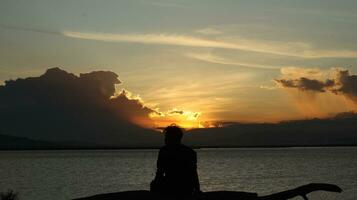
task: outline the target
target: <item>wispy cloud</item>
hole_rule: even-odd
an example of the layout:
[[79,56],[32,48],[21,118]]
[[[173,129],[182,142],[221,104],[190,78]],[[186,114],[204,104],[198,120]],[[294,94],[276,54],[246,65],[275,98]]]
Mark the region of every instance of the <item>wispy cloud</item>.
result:
[[275,90],[279,88],[276,86],[262,85],[258,88],[268,90]]
[[239,47],[237,45],[218,41],[203,39],[201,38],[184,35],[157,34],[119,34],[97,33],[74,32],[72,31],[63,31],[63,35],[74,38],[93,40],[112,42],[128,42],[150,44],[173,45],[179,46],[202,47],[222,48],[231,49],[238,49]]
[[147,44],[173,45],[178,46],[202,47],[211,48],[217,48],[241,50],[261,53],[265,53],[283,56],[288,56],[306,58],[345,57],[357,57],[357,51],[349,50],[325,50],[313,49],[311,45],[307,43],[297,42],[287,42],[265,41],[252,40],[239,38],[234,38],[229,41],[221,41],[202,38],[185,35],[165,34],[121,34],[99,33],[78,32],[72,31],[63,31],[62,34],[68,37],[82,39],[112,42],[127,42]]
[[191,54],[187,54],[187,57],[193,58],[199,60],[211,63],[227,65],[234,65],[242,67],[254,68],[265,69],[275,69],[277,70],[281,68],[282,67],[276,66],[264,65],[252,63],[240,62],[232,61],[222,57],[217,56],[210,54],[205,54],[189,53]]
[[248,39],[239,37],[225,38],[218,40],[204,38],[187,35],[169,34],[164,33],[156,34],[158,33],[148,34],[137,34],[97,33],[86,32],[68,31],[67,30],[63,31],[45,30],[33,28],[29,28],[9,26],[0,26],[2,28],[20,31],[26,31],[45,34],[61,35],[72,38],[101,41],[110,42],[123,42],[147,44],[163,45],[184,46],[192,47],[213,48],[230,49],[239,50],[283,56],[287,56],[303,58],[357,58],[357,50],[339,49],[319,49],[308,43],[300,42],[288,42],[272,41]]
[[213,28],[205,28],[197,30],[194,32],[199,33],[205,35],[218,35],[223,33],[223,32],[217,29]]
[[281,75],[282,77],[287,78],[298,78],[303,77],[319,79],[321,78],[325,78],[330,75],[330,70],[323,70],[317,67],[311,68],[303,67],[285,66],[287,67],[283,67],[280,69]]
[[0,28],[9,30],[22,31],[32,32],[37,33],[46,34],[59,35],[63,35],[63,33],[59,31],[51,30],[40,29],[36,28],[20,27],[8,25],[0,25]]

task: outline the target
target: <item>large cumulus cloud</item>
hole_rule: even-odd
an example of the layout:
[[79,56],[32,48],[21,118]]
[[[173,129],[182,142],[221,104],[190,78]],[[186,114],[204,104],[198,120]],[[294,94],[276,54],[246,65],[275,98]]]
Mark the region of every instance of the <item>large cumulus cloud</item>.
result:
[[57,68],[48,69],[42,76],[13,80],[5,81],[5,85],[0,86],[0,131],[5,134],[29,137],[38,139],[62,141],[78,141],[85,142],[89,144],[100,144],[126,146],[144,144],[148,143],[152,144],[158,141],[157,135],[153,131],[142,128],[135,124],[135,116],[140,116],[140,120],[151,120],[148,116],[150,113],[155,111],[143,105],[141,101],[129,98],[125,93],[113,97],[115,90],[115,84],[121,83],[117,74],[107,71],[96,71],[88,73],[84,73],[77,76]]
[[275,79],[275,82],[280,86],[284,88],[296,88],[303,91],[326,92],[331,92],[336,94],[340,94],[344,95],[353,100],[357,102],[357,75],[353,75],[347,70],[335,69],[331,78],[328,78],[324,80],[319,79],[315,79],[307,77],[300,77]]
[[151,118],[149,117],[151,114],[162,115],[162,113],[154,109],[144,105],[143,101],[139,98],[137,97],[133,97],[133,95],[129,92],[125,90],[123,90],[117,95],[113,96],[110,100],[111,105],[113,110],[119,111],[118,112],[119,116],[128,120],[135,123],[148,126],[152,125],[153,122]]

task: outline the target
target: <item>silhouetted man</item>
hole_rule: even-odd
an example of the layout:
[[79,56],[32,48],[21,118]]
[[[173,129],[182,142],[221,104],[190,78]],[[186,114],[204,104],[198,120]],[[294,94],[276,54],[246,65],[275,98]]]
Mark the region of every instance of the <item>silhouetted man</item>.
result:
[[156,175],[154,180],[151,184],[151,191],[166,195],[178,197],[182,197],[191,196],[197,193],[200,193],[200,188],[198,176],[197,171],[197,161],[196,152],[191,148],[181,144],[181,141],[183,134],[182,130],[176,126],[169,126],[164,129],[165,141],[165,145],[160,149],[157,162],[157,170]]

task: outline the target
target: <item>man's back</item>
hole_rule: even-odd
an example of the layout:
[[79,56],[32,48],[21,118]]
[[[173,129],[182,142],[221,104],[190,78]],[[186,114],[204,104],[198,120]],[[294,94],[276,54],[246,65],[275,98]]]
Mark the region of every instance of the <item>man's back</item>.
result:
[[197,173],[196,171],[197,167],[197,163],[196,152],[190,148],[186,146],[181,144],[175,145],[167,145],[161,148],[159,154],[157,164],[158,169],[158,173],[163,175],[163,178],[166,185],[166,193],[181,195],[189,195],[193,193],[195,188],[198,181]]
[[151,191],[172,196],[182,197],[183,196],[190,196],[196,193],[200,192],[200,188],[197,171],[197,161],[196,152],[192,149],[182,144],[181,141],[183,134],[182,130],[178,127],[174,125],[164,128],[165,142],[166,145],[161,148],[159,154],[157,162],[157,170],[155,178],[151,184]]

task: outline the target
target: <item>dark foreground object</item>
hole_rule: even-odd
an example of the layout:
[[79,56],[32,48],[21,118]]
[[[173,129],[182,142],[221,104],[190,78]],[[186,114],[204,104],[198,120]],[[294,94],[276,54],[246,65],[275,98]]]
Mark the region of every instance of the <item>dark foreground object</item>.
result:
[[[303,197],[305,200],[309,199],[305,196],[309,193],[316,191],[342,192],[342,189],[336,185],[319,183],[312,183],[310,184],[304,185],[291,190],[288,190],[281,192],[265,196],[259,196],[255,193],[240,192],[226,191],[221,191],[205,192],[198,196],[189,198],[195,200],[285,200],[299,196]],[[140,190],[136,191],[129,191],[114,193],[94,195],[94,196],[75,199],[76,200],[140,200],[175,199],[175,198],[164,196],[159,196],[145,190]]]

